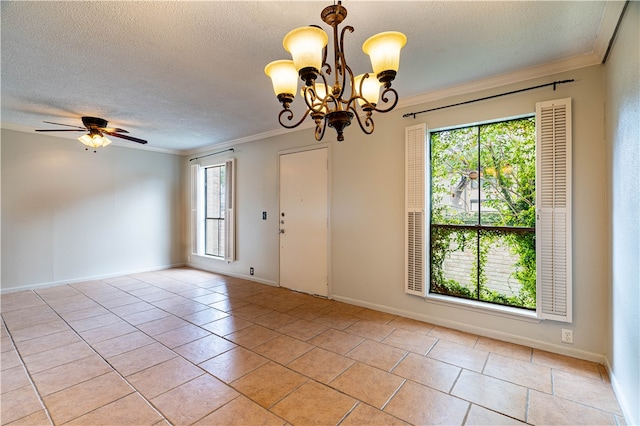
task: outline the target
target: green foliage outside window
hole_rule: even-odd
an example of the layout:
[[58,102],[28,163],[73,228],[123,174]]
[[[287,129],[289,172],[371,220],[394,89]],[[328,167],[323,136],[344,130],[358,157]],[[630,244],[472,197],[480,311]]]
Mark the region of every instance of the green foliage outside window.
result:
[[[535,198],[535,121],[532,117],[431,133],[430,143],[431,233],[430,237],[431,273],[431,292],[531,309],[536,308]],[[507,247],[511,256],[517,258],[509,272],[506,285],[518,284],[518,293],[505,294],[494,289],[497,283],[489,282],[489,270],[496,267],[489,264],[489,254],[498,247]],[[468,253],[473,260],[468,266],[469,276],[466,284],[453,278],[444,261],[454,259],[453,253]]]

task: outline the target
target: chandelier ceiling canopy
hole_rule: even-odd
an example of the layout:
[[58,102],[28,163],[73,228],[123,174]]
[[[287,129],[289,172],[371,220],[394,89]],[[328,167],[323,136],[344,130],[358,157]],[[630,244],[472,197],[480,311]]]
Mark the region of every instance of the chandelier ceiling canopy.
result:
[[[315,137],[318,141],[322,139],[327,125],[336,129],[338,142],[344,140],[343,129],[351,124],[351,120],[355,117],[364,134],[371,134],[374,130],[373,112],[387,112],[392,110],[398,102],[398,94],[391,86],[399,67],[400,51],[408,39],[400,32],[391,31],[379,33],[366,40],[362,47],[365,54],[369,55],[373,71],[355,76],[346,61],[343,44],[345,33],[354,31],[353,27],[345,26],[339,34],[338,27],[347,16],[347,10],[339,2],[324,9],[321,14],[321,19],[333,28],[333,49],[334,55],[333,68],[327,61],[327,47],[329,38],[326,32],[317,26],[300,27],[291,31],[284,37],[283,46],[292,55],[292,60],[280,60],[269,63],[265,68],[265,73],[271,78],[275,94],[283,107],[277,119],[284,128],[294,128],[300,125],[308,115],[315,121]],[[289,124],[293,119],[293,112],[290,107],[298,90],[298,78],[304,82],[300,94],[308,108],[298,122]],[[327,81],[333,73],[333,83]],[[379,99],[384,103],[384,107],[379,107]]]

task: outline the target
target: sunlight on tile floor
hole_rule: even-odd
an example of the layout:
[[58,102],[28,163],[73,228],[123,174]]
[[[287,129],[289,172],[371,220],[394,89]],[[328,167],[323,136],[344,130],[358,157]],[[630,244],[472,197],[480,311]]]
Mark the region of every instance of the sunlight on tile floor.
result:
[[392,425],[463,424],[467,425],[530,424],[625,424],[604,367],[598,364],[473,335],[369,309],[193,269],[179,268],[1,295],[1,425],[36,425],[57,424],[98,425],[214,425]]

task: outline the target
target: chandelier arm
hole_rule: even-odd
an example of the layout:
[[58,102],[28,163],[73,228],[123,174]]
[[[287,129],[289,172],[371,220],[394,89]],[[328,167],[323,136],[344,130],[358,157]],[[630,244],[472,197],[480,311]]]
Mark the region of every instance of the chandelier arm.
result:
[[[373,133],[375,128],[374,122],[372,118],[372,111],[366,111],[366,118],[363,123],[356,109],[353,105],[350,105],[349,108],[354,114],[361,129],[364,133],[368,135]],[[370,130],[368,129],[370,126]]]
[[[352,91],[351,95],[353,95],[353,85],[354,81],[353,76],[353,72],[347,64],[344,52],[344,42],[345,34],[348,30],[351,33],[355,32],[353,26],[345,26],[340,33],[339,46],[337,42],[336,59],[336,66],[340,65],[339,72],[342,76],[342,83],[340,88],[339,97],[341,100],[344,95],[344,93],[346,86],[346,82],[347,74],[349,74]],[[347,102],[343,102],[344,104],[348,104],[348,100]],[[336,74],[336,81],[338,77]]]
[[[325,133],[326,127],[327,124],[326,119],[322,118],[321,120],[317,120],[316,121],[316,125],[314,133],[315,139],[320,142],[323,138]],[[323,122],[321,126],[320,121]]]
[[381,97],[381,99],[385,104],[389,102],[389,100],[386,95],[390,93],[394,95],[393,103],[387,108],[380,108],[376,107],[372,109],[374,110],[381,113],[385,113],[390,111],[394,109],[398,102],[398,95],[395,89],[391,88],[392,87],[388,87],[382,92]]
[[293,111],[287,108],[285,108],[279,113],[278,118],[280,125],[288,129],[292,129],[298,127],[309,114],[311,111],[307,109],[304,114],[298,122],[292,125],[288,125],[282,120],[283,116],[288,113],[288,116],[286,116],[286,119],[290,121],[293,119]]

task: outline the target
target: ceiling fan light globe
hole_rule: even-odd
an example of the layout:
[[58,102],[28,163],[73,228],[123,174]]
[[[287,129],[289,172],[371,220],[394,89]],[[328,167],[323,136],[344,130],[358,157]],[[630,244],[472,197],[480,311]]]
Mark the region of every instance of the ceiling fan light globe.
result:
[[111,140],[103,136],[96,134],[93,135],[89,134],[85,134],[77,139],[86,146],[93,148],[105,147],[110,144],[111,144]]

